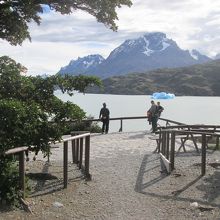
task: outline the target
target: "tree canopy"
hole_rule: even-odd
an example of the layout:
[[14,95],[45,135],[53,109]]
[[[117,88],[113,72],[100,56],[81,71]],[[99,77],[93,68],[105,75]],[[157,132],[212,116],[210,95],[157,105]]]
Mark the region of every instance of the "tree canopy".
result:
[[116,8],[119,8],[124,5],[131,7],[131,0],[61,0],[63,1],[57,0],[0,0],[0,38],[7,40],[10,44],[15,45],[21,45],[24,40],[27,39],[31,40],[30,34],[28,30],[28,23],[35,22],[39,25],[41,21],[41,16],[40,16],[43,12],[44,7],[48,7],[52,10],[59,13],[64,14],[68,14],[72,13],[77,10],[81,10],[86,12],[90,14],[96,18],[98,22],[101,22],[114,31],[118,30],[114,20],[118,19],[116,11]]
[[70,102],[64,102],[56,97],[53,92],[57,89],[60,89],[63,93],[65,92],[72,96],[74,89],[83,92],[87,86],[96,85],[100,85],[100,81],[97,77],[77,76],[67,76],[63,77],[56,75],[46,78],[27,76],[23,74],[27,69],[7,56],[4,56],[0,58],[0,202],[3,200],[13,204],[17,203],[20,193],[18,182],[18,172],[16,168],[16,158],[5,156],[4,152],[9,149],[16,147],[25,146],[29,147],[37,152],[41,150],[45,155],[50,153],[50,143],[60,139],[66,130],[65,127],[65,121],[77,119],[78,120],[85,117],[85,112],[78,106]]
[[[70,102],[64,102],[56,97],[53,92],[57,89],[60,89],[63,93],[66,92],[70,95],[72,95],[74,90],[83,92],[86,87],[93,84],[100,85],[100,81],[98,78],[91,76],[67,76],[63,77],[56,75],[46,78],[27,76],[20,74],[26,69],[22,65],[17,63],[7,56],[0,57],[0,137],[0,154],[6,150],[14,147],[23,146],[35,146],[44,151],[44,146],[49,146],[49,141],[53,141],[58,140],[64,132],[65,127],[61,123],[68,120],[81,119],[85,117],[85,112],[78,106]],[[49,122],[53,120],[53,124]]]

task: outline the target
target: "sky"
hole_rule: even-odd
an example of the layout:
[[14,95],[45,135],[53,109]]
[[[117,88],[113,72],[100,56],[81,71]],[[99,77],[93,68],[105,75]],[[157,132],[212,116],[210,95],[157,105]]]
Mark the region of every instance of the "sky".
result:
[[70,61],[85,56],[92,54],[100,54],[106,59],[110,52],[128,39],[137,38],[148,32],[159,31],[165,33],[167,37],[176,41],[179,47],[185,50],[190,50],[195,49],[204,54],[213,57],[220,52],[220,1],[215,0],[132,0],[133,4],[130,8],[125,6],[117,10],[119,20],[116,23],[118,27],[118,31],[114,32],[106,27],[102,24],[97,22],[95,18],[85,12],[77,11],[70,15],[61,15],[58,13],[48,12],[41,15],[42,21],[40,26],[34,23],[29,24],[32,41],[26,41],[20,46],[12,46],[6,41],[0,40],[0,56],[7,55],[28,68],[28,75],[54,74],[58,72],[61,67],[68,65]]

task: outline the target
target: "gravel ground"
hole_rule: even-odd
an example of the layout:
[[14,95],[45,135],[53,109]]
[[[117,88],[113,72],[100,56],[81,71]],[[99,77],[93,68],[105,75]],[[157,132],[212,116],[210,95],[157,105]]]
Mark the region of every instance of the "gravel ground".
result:
[[0,218],[5,220],[12,219],[74,219],[97,220],[101,219],[106,220],[140,220],[167,219],[171,220],[194,219],[220,219],[220,162],[219,160],[220,152],[207,151],[207,171],[205,176],[200,176],[201,170],[200,166],[201,160],[201,155],[197,153],[189,141],[186,153],[181,152],[175,156],[175,171],[170,175],[161,172],[159,155],[153,152],[156,147],[155,141],[149,139],[150,134],[140,131],[141,132],[117,133],[113,133],[105,135],[93,134],[91,138],[91,153],[90,172],[92,176],[92,181],[85,181],[81,173],[75,165],[69,163],[69,180],[67,189],[63,189],[62,174],[62,147],[57,147],[52,149],[51,161],[49,164],[40,155],[35,162],[31,161],[27,162],[27,172],[31,180],[32,187],[32,192],[27,200],[33,213],[31,214],[21,210],[7,211],[1,208]]

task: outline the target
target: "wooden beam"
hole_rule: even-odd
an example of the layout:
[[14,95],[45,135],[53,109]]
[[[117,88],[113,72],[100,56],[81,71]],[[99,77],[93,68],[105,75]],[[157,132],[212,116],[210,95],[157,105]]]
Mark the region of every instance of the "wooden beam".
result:
[[160,154],[160,158],[162,170],[163,172],[165,170],[168,174],[171,173],[171,165],[170,161],[166,159],[166,158],[163,154],[159,153]]

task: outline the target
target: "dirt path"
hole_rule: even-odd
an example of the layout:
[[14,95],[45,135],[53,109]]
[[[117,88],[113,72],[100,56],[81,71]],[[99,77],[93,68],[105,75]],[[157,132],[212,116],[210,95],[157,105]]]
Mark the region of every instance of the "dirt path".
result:
[[[83,219],[126,220],[179,219],[220,219],[220,176],[218,159],[220,155],[220,152],[208,152],[208,165],[215,163],[215,167],[207,165],[207,174],[203,177],[200,176],[200,163],[201,157],[196,153],[194,149],[188,149],[187,153],[180,153],[176,159],[175,164],[176,170],[169,176],[160,172],[160,162],[158,154],[151,153],[155,150],[155,142],[148,138],[150,134],[146,134],[146,132],[132,132],[128,133],[116,133],[105,135],[93,135],[91,139],[91,162],[90,171],[92,175],[92,181],[87,182],[83,180],[83,177],[75,165],[69,164],[69,184],[67,189],[62,190],[62,164],[61,160],[62,152],[62,148],[54,148],[50,166],[39,157],[37,162],[28,162],[29,172],[35,173],[44,170],[45,176],[39,176],[32,174],[31,178],[36,180],[33,181],[34,186],[32,195],[28,200],[33,211],[32,215],[19,210],[8,212],[0,212],[0,219]],[[55,202],[61,203],[63,207],[55,207]]]

